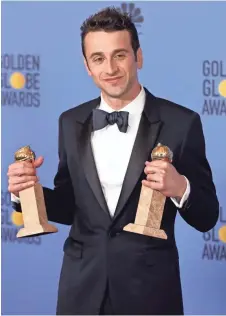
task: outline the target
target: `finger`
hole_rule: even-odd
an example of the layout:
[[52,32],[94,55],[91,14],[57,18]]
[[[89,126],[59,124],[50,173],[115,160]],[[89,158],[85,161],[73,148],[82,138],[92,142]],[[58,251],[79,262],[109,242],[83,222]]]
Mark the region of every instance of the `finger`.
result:
[[151,174],[160,173],[164,173],[165,171],[165,170],[158,168],[160,167],[146,166],[144,170],[144,171],[146,175]]
[[33,163],[34,167],[38,168],[39,167],[43,164],[44,160],[44,157],[41,156],[37,158]]
[[32,176],[36,175],[36,169],[31,165],[23,165],[18,168],[14,169],[8,171],[7,175],[10,177],[15,176],[22,176],[26,175],[28,176]]
[[14,162],[13,164],[9,165],[8,170],[8,172],[10,172],[19,168],[30,167],[32,167],[32,163],[29,161],[19,161],[21,162],[17,161],[19,162]]
[[20,168],[28,167],[32,167],[32,162],[30,161],[19,161],[15,162],[13,164],[9,165],[8,170],[9,171],[10,171]]
[[163,183],[163,177],[161,175],[157,174],[148,174],[146,178],[147,181],[154,182]]
[[35,183],[32,180],[31,182],[23,183],[22,184],[10,185],[8,186],[8,190],[10,193],[19,192],[26,189],[30,187],[33,187]]
[[167,169],[170,163],[166,161],[162,160],[154,160],[150,162],[149,166],[156,167],[163,169]]
[[24,183],[32,181],[36,183],[36,182],[40,181],[39,180],[37,176],[19,176],[21,177],[15,176],[17,177],[10,177],[8,183],[13,185],[17,184]]
[[157,182],[153,182],[145,180],[142,180],[142,184],[147,187],[151,188],[151,189],[160,191],[162,189],[162,185],[161,184]]

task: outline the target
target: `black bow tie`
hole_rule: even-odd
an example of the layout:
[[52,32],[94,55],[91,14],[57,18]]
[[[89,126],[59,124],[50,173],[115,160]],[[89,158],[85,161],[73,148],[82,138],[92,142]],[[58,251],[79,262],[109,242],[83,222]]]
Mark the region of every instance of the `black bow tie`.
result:
[[93,131],[101,129],[108,125],[112,125],[116,123],[120,132],[126,133],[128,125],[128,120],[129,112],[123,111],[115,111],[111,113],[108,113],[102,110],[96,109],[94,109],[93,112]]

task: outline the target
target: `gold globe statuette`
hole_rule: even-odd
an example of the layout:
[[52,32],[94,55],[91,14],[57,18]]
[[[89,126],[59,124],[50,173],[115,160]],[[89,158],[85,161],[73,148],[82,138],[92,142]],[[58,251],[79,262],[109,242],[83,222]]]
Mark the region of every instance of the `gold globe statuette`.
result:
[[153,150],[151,154],[152,161],[153,160],[161,160],[170,161],[168,162],[172,163],[173,157],[173,153],[170,149],[170,148],[166,146],[161,144],[162,143],[158,143],[158,144]]
[[24,161],[28,160],[32,161],[35,160],[36,156],[34,152],[31,150],[30,146],[25,146],[21,148],[15,152],[15,161]]
[[[123,230],[152,237],[163,239],[167,239],[167,236],[165,232],[161,227],[161,223],[165,204],[166,198],[162,193],[158,191],[142,185],[137,211],[135,219],[135,223],[130,223],[123,228]],[[151,160],[163,160],[172,163],[173,158],[173,154],[171,150],[166,146],[159,143],[153,150],[151,154]]]
[[[36,183],[31,187],[23,190],[19,192],[19,196],[21,205],[24,227],[19,230],[17,234],[18,238],[24,237],[41,235],[45,234],[54,233],[59,230],[53,225],[48,223],[48,221],[45,203],[43,189],[40,183]],[[15,152],[14,156],[15,162],[28,161],[33,162],[36,157],[35,153],[31,150],[30,146],[24,146]]]

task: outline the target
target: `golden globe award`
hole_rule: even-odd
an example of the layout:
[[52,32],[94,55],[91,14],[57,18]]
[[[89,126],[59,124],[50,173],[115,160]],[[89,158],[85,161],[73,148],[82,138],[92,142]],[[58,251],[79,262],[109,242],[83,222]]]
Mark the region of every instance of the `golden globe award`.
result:
[[[53,233],[57,232],[59,230],[56,227],[48,223],[48,220],[46,210],[44,197],[43,190],[42,186],[37,182],[34,186],[23,190],[19,192],[19,196],[21,205],[23,220],[24,224],[24,228],[21,228],[17,234],[17,238],[44,234]],[[31,150],[29,146],[26,146],[19,149],[15,154],[15,161],[30,161],[32,164],[35,159],[35,153]]]
[[[136,214],[135,223],[131,223],[125,226],[122,230],[135,233],[163,239],[167,239],[167,236],[164,230],[160,229],[166,197],[160,192],[147,187],[142,185],[140,197]],[[172,163],[173,154],[169,148],[159,143],[153,150],[151,156],[152,160],[157,160],[161,159]]]

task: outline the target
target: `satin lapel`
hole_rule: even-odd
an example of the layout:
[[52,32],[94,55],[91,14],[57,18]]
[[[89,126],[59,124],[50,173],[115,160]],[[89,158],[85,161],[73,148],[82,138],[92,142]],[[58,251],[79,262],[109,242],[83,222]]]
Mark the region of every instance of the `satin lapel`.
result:
[[121,192],[115,213],[114,218],[118,217],[132,192],[143,171],[145,167],[145,161],[150,159],[150,155],[152,150],[156,144],[160,131],[162,124],[159,117],[158,108],[154,106],[156,106],[156,102],[150,102],[154,100],[154,98],[146,89],[147,97],[144,111],[142,115],[138,131],[135,141],[130,160],[124,180]]
[[94,158],[91,143],[92,123],[92,119],[91,121],[92,116],[90,116],[90,118],[86,121],[82,127],[82,128],[79,141],[80,144],[81,162],[83,165],[84,170],[86,177],[87,180],[95,196],[101,207],[109,216],[110,218],[110,215],[106,201],[103,193],[98,175]]

